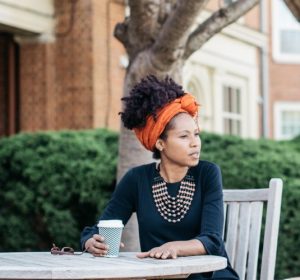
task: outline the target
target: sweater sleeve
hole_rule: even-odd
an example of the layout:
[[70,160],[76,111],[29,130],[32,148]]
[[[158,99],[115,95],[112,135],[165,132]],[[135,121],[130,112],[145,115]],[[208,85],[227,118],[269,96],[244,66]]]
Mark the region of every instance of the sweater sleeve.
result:
[[[122,220],[124,225],[126,224],[130,217],[132,213],[136,211],[137,197],[137,181],[132,168],[124,176],[118,184],[109,202],[104,211],[98,220],[103,220],[118,219]],[[84,248],[85,242],[95,234],[99,234],[98,233],[97,223],[93,226],[89,226],[84,228],[81,234],[81,240],[80,238],[81,247]]]
[[223,202],[222,181],[222,177],[220,168],[214,164],[210,164],[206,173],[206,177],[204,181],[204,190],[202,193],[203,196],[202,201],[203,204],[201,220],[201,229],[199,235],[195,238],[201,241],[206,250],[208,255],[221,255],[223,247],[222,235],[224,215],[223,217]]

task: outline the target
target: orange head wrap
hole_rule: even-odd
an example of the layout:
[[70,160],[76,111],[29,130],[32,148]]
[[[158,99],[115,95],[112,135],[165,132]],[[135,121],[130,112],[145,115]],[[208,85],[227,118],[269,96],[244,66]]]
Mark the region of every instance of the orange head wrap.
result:
[[147,119],[145,127],[139,128],[135,128],[133,129],[139,141],[143,144],[145,148],[149,150],[154,151],[156,142],[157,140],[164,130],[166,126],[175,115],[179,113],[184,112],[190,114],[193,118],[197,114],[198,110],[198,105],[193,95],[187,93],[181,97],[174,100],[170,103],[166,105],[158,111],[157,116],[156,122],[151,114]]

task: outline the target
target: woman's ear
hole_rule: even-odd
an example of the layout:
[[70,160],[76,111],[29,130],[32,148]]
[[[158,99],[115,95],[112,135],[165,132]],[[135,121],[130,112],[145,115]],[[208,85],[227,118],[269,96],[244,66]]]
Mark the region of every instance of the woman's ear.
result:
[[156,149],[160,151],[160,153],[163,149],[163,143],[162,139],[158,139],[155,144]]

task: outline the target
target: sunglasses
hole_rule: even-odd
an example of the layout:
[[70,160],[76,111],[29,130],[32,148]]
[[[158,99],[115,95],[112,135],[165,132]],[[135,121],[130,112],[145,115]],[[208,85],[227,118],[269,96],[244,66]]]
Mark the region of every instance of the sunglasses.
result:
[[64,247],[61,249],[58,247],[53,243],[53,246],[50,251],[52,253],[50,254],[57,255],[81,255],[86,252],[87,252],[88,248],[87,247],[84,251],[77,253],[75,252],[73,248],[69,247]]

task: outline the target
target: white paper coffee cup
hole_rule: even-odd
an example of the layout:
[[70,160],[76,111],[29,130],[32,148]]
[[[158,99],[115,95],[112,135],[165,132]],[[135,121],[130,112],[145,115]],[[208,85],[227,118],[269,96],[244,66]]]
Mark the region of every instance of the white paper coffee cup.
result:
[[108,253],[104,256],[107,257],[118,257],[119,255],[119,251],[120,247],[121,237],[124,226],[122,222],[122,220],[100,220],[98,224],[99,234],[100,235],[104,237],[104,243],[108,245],[109,246]]

